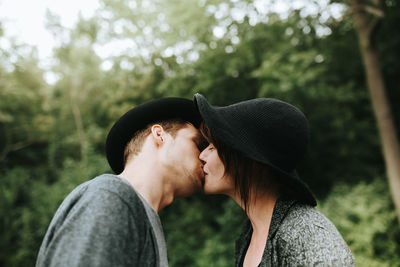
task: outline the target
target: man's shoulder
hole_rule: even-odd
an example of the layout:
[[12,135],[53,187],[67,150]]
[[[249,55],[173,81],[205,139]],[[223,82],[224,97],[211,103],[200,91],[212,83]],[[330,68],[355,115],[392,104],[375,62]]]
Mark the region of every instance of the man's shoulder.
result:
[[76,187],[63,202],[55,214],[47,232],[38,256],[37,266],[48,266],[47,262],[52,262],[60,263],[53,265],[68,266],[83,265],[90,261],[89,265],[110,266],[114,264],[120,266],[131,266],[142,265],[143,260],[149,259],[153,261],[154,253],[150,222],[146,218],[144,207],[133,188],[118,176],[105,174],[94,178]]
[[[119,218],[127,219],[128,217],[134,220],[141,218],[138,222],[141,226],[147,223],[145,209],[135,190],[126,182],[114,175],[105,174],[94,178],[78,186],[64,199],[53,218],[51,225],[56,228],[75,221],[81,222],[97,216],[109,217],[116,221]],[[85,214],[85,216],[80,215]]]
[[129,182],[120,177],[116,175],[110,174],[102,174],[83,184],[84,185],[86,185],[89,190],[105,190],[110,192],[119,193],[125,193],[137,195],[136,191],[133,188],[129,183]]
[[104,197],[112,195],[119,198],[123,202],[132,208],[133,207],[143,206],[138,195],[136,191],[129,182],[122,178],[118,176],[110,174],[102,174],[83,184],[81,184],[85,187],[85,194],[89,196],[94,195],[100,196]]
[[71,207],[78,206],[88,206],[102,208],[108,206],[117,207],[114,205],[125,206],[132,211],[143,212],[144,208],[137,193],[131,185],[120,177],[110,174],[103,174],[94,178],[79,185],[65,198],[59,209],[60,210],[70,209]]

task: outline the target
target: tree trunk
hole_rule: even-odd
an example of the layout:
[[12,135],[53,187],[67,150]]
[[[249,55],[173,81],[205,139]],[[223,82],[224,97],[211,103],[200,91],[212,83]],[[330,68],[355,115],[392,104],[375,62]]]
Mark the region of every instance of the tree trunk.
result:
[[358,35],[360,47],[367,79],[368,87],[374,112],[377,122],[383,150],[388,179],[393,200],[397,213],[397,217],[400,223],[400,148],[392,114],[390,108],[390,104],[388,100],[384,83],[377,50],[374,41],[375,26],[373,22],[376,18],[371,20],[362,1],[363,0],[350,0],[354,23]]
[[88,142],[87,141],[85,132],[82,120],[81,112],[79,107],[79,103],[77,95],[77,91],[78,93],[80,89],[80,82],[79,82],[77,77],[79,77],[80,76],[76,75],[74,71],[71,71],[71,86],[69,89],[69,98],[72,111],[74,120],[78,135],[80,145],[81,159],[81,163],[82,163],[84,167],[86,167],[87,159]]

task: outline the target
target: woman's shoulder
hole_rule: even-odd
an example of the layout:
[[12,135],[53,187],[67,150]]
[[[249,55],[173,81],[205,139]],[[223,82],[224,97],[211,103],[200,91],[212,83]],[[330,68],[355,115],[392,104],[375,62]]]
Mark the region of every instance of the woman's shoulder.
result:
[[[277,234],[280,234],[282,238],[299,239],[304,239],[315,238],[321,235],[325,237],[332,236],[332,237],[339,236],[341,238],[340,234],[332,222],[328,218],[315,208],[311,206],[299,203],[295,203],[290,209],[281,223],[277,232]],[[287,229],[290,229],[290,233],[288,233]]]
[[316,260],[322,262],[334,264],[326,266],[333,266],[337,264],[336,266],[345,266],[344,263],[351,265],[355,263],[351,252],[346,243],[334,225],[328,218],[315,208],[307,205],[296,203],[289,211],[279,227],[274,238],[275,247],[280,250],[281,255],[287,259],[295,260],[295,258],[302,259],[307,262]]

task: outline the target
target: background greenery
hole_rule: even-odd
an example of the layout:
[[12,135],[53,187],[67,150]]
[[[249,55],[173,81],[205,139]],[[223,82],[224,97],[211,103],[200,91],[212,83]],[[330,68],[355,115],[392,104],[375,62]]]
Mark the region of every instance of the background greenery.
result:
[[[63,28],[55,14],[48,14],[48,28],[59,40],[51,70],[57,81],[51,85],[42,78],[46,70],[40,67],[36,49],[13,41],[10,49],[0,51],[0,266],[32,266],[50,220],[64,197],[78,184],[104,172],[111,172],[104,156],[104,140],[113,122],[128,109],[147,100],[165,96],[180,96],[190,98],[197,92],[204,94],[213,105],[224,105],[256,97],[276,97],[294,104],[304,111],[310,121],[311,139],[308,155],[299,168],[300,175],[311,187],[319,199],[318,209],[334,222],[353,252],[358,266],[400,266],[400,230],[388,188],[378,135],[367,90],[355,31],[345,3],[332,4],[343,8],[342,16],[330,17],[327,6],[323,8],[313,1],[308,2],[315,12],[293,8],[282,14],[258,10],[251,1],[189,0],[183,1],[171,0],[157,1],[103,0],[101,7],[91,19],[83,19],[72,29]],[[234,243],[245,217],[241,209],[226,197],[200,195],[176,201],[160,213],[166,233],[170,266],[233,266]],[[386,0],[385,15],[377,39],[384,74],[397,126],[400,121],[400,62],[400,33],[400,3],[394,0]],[[104,59],[97,55],[96,49],[109,43],[131,41],[127,50]],[[0,21],[0,39],[4,38]]]

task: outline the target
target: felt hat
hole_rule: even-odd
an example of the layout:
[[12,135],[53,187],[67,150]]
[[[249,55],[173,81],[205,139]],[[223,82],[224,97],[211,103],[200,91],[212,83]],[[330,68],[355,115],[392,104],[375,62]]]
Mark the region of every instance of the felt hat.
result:
[[117,120],[109,132],[106,141],[106,153],[107,159],[112,170],[117,174],[121,173],[124,168],[124,151],[127,144],[136,132],[143,129],[151,123],[156,123],[171,119],[180,119],[188,122],[197,128],[198,128],[201,118],[197,110],[194,105],[193,101],[185,98],[170,97],[168,98],[161,98],[150,101],[137,106],[131,109]]
[[194,101],[203,119],[215,136],[228,147],[257,162],[267,165],[282,175],[283,183],[295,191],[297,196],[302,201],[313,206],[316,206],[316,201],[308,186],[301,180],[296,171],[296,166],[306,153],[309,136],[308,122],[304,114],[294,106],[283,101],[271,98],[257,98],[222,107],[213,106],[208,103],[205,97],[200,94],[194,94]]

